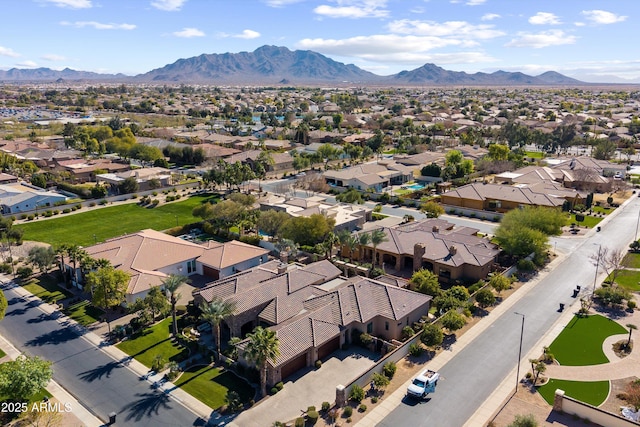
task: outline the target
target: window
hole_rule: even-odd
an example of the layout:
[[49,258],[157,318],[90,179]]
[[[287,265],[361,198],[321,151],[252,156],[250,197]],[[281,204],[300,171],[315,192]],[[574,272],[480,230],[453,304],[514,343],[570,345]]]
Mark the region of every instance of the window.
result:
[[385,330],[388,331],[389,329],[389,322],[385,321]]
[[370,334],[373,332],[373,322],[371,322],[367,324],[367,333]]
[[192,267],[191,267],[193,272],[196,272],[197,268],[196,270],[196,261],[195,259],[191,261]]

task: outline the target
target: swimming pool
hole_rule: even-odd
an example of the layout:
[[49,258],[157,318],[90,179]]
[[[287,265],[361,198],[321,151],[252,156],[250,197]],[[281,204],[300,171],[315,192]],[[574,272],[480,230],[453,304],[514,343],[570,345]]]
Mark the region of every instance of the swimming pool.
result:
[[418,183],[413,183],[415,184],[409,185],[408,184],[407,189],[416,190],[421,190],[425,188],[426,187],[422,184]]

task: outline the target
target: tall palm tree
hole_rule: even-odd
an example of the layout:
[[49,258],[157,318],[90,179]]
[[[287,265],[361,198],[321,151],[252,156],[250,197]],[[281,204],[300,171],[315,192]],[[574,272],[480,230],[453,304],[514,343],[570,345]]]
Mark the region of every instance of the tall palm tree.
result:
[[235,310],[235,304],[232,302],[226,301],[216,297],[212,301],[207,303],[202,303],[199,307],[201,311],[201,318],[209,323],[215,331],[216,341],[216,348],[219,354],[220,352],[220,337],[221,339],[220,323],[226,318],[232,315]]
[[632,331],[637,329],[637,326],[633,324],[628,324],[626,325],[629,329],[629,335],[628,340],[626,344],[626,348],[629,348],[631,340],[631,337]]
[[349,257],[350,263],[353,263],[353,257],[354,253],[358,247],[359,243],[359,239],[354,235],[350,235],[345,244],[346,246],[349,250]]
[[377,229],[371,232],[371,243],[374,249],[373,253],[372,266],[372,271],[375,267],[377,251],[377,246],[382,243],[388,240],[388,239],[383,229]]
[[371,234],[367,233],[362,233],[358,235],[358,242],[360,246],[360,255],[359,257],[361,261],[363,260],[364,256],[364,250],[367,245],[371,242]]
[[177,291],[182,284],[190,282],[186,276],[172,274],[162,281],[162,289],[164,290],[165,294],[171,305],[172,319],[172,333],[175,339],[178,334],[176,314],[176,304],[180,297],[180,295]]
[[250,361],[254,362],[258,367],[260,372],[261,392],[262,396],[266,396],[267,361],[275,361],[279,354],[279,341],[275,331],[258,326],[248,336],[249,340],[245,348],[245,358]]
[[329,232],[325,238],[322,244],[323,248],[325,252],[325,259],[329,259],[331,258],[333,254],[333,250],[338,240],[337,236],[332,232]]

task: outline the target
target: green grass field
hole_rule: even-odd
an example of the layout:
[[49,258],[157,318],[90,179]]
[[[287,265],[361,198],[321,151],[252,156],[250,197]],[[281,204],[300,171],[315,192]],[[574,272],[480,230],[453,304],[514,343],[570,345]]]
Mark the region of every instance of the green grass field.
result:
[[254,397],[255,390],[244,380],[238,377],[233,373],[229,371],[220,372],[220,369],[210,366],[196,366],[190,368],[181,375],[174,384],[179,387],[213,409],[217,409],[225,404],[225,397],[228,390],[237,391],[241,400],[246,403]]
[[71,297],[72,294],[58,286],[55,279],[51,276],[44,274],[38,277],[33,277],[29,279],[22,285],[25,289],[46,302],[53,304],[60,300]]
[[592,206],[591,210],[594,212],[601,213],[607,215],[611,213],[616,209],[614,208],[598,206]]
[[588,382],[584,382],[550,379],[548,383],[538,388],[538,392],[542,395],[549,405],[553,405],[555,390],[560,389],[564,390],[566,395],[580,401],[597,407],[605,401],[609,393],[609,381]]
[[594,315],[586,317],[574,317],[550,346],[550,351],[561,365],[576,366],[593,365],[607,363],[609,362],[602,349],[602,343],[608,336],[627,333],[626,329],[614,321],[599,315]]
[[629,268],[640,268],[640,253],[634,253],[628,252],[625,256],[623,260],[623,265]]
[[570,224],[575,223],[580,226],[586,226],[590,228],[591,228],[595,227],[598,223],[602,221],[604,218],[598,217],[594,217],[587,215],[584,216],[584,221],[580,222],[576,221],[576,219],[575,214],[570,214],[568,217],[567,224]]
[[104,315],[104,311],[98,308],[91,305],[89,301],[82,301],[72,305],[65,309],[64,313],[68,316],[82,325],[87,326],[97,322]]
[[[632,292],[640,291],[640,271],[632,270],[619,270],[619,271],[616,277],[616,283],[620,286]],[[610,281],[611,275],[607,277],[607,281]]]
[[86,246],[111,238],[149,228],[157,230],[165,230],[176,226],[176,222],[180,225],[196,222],[197,218],[192,216],[193,208],[207,201],[217,199],[211,196],[193,196],[188,199],[152,208],[141,207],[136,204],[128,204],[102,208],[93,208],[85,212],[29,223],[24,223],[16,226],[24,231],[23,240],[46,242],[56,247],[64,243]]
[[146,366],[150,368],[156,355],[161,355],[167,361],[180,361],[187,357],[188,350],[174,341],[170,335],[171,319],[170,317],[162,321],[124,341],[117,345],[118,348],[134,358]]
[[526,151],[525,153],[526,157],[528,157],[536,159],[540,159],[544,158],[544,154],[543,152],[531,151]]

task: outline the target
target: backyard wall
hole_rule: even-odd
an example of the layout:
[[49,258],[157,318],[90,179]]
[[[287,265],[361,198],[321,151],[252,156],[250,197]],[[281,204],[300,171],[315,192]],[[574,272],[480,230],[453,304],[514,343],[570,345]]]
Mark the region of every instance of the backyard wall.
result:
[[556,411],[566,413],[583,419],[587,419],[591,422],[602,426],[613,427],[625,427],[638,426],[638,424],[621,416],[608,412],[588,404],[576,400],[565,395],[563,390],[558,389],[555,393],[553,409]]

